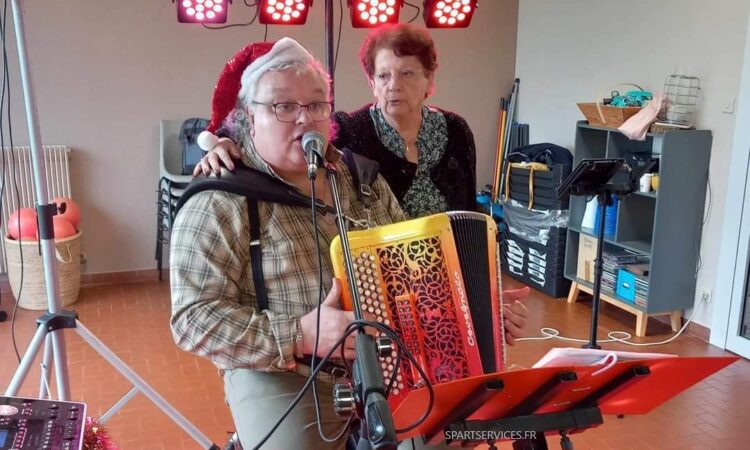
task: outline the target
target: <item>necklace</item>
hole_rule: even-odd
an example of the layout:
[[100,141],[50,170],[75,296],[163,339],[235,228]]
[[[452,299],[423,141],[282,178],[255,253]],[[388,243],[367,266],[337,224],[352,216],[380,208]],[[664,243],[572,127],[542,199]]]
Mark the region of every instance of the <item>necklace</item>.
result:
[[405,146],[405,155],[408,157],[412,156],[412,155],[414,152],[411,146],[407,144]]

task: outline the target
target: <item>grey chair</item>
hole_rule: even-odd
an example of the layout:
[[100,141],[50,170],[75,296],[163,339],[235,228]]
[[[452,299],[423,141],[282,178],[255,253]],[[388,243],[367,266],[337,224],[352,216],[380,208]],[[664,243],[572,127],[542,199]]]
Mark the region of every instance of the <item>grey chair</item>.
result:
[[174,217],[174,208],[182,193],[192,179],[191,175],[182,174],[182,151],[183,147],[179,137],[182,124],[182,120],[161,120],[160,125],[160,141],[159,178],[157,190],[157,225],[155,258],[157,262],[158,278],[162,281],[162,266],[164,251],[164,246],[169,244],[169,235]]

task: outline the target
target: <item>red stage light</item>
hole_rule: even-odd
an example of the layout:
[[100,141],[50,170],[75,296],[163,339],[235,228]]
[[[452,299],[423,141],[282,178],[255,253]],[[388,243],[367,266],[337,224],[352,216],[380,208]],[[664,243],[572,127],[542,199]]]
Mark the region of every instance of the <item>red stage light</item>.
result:
[[425,25],[429,28],[461,28],[468,27],[475,11],[477,7],[478,0],[425,0],[423,6],[423,10]]
[[312,0],[259,0],[259,22],[263,24],[282,25],[300,25],[305,23],[309,8],[312,4]]
[[178,6],[178,22],[183,23],[225,23],[227,19],[227,7],[230,0],[177,0]]
[[387,23],[398,23],[399,17],[399,12],[404,0],[348,0],[351,14],[351,23],[354,28],[372,28]]

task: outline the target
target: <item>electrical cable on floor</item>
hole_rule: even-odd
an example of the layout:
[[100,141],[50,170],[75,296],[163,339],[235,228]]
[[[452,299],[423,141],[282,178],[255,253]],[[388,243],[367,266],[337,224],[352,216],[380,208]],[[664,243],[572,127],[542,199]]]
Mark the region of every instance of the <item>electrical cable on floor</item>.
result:
[[[693,320],[699,308],[703,304],[707,301],[702,298],[698,305],[695,306],[690,317],[676,334],[664,341],[643,343],[631,342],[632,334],[624,331],[613,331],[607,334],[608,338],[603,340],[597,340],[597,343],[606,343],[617,342],[626,345],[641,347],[661,345],[667,344],[673,341],[679,337]],[[540,329],[541,336],[535,337],[517,338],[516,341],[524,341],[545,340],[556,339],[578,343],[588,343],[590,339],[580,339],[561,336],[559,331],[550,327],[545,327]]]

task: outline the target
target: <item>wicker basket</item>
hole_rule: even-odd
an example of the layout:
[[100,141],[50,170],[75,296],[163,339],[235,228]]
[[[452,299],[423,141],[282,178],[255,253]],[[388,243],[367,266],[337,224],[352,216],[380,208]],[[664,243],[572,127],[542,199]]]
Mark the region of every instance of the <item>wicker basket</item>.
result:
[[577,105],[587,120],[591,125],[600,126],[610,128],[617,128],[632,116],[639,112],[643,108],[637,107],[619,107],[607,105],[603,105],[599,103],[578,103]]
[[[5,237],[6,254],[8,266],[8,278],[13,295],[18,301],[18,306],[31,310],[44,310],[48,308],[43,260],[39,250],[39,241],[18,241]],[[76,303],[79,294],[81,277],[81,242],[82,234],[80,230],[76,235],[66,238],[55,240],[60,300],[62,307]],[[23,267],[23,284],[21,287],[21,277]],[[23,255],[23,264],[20,262]]]

